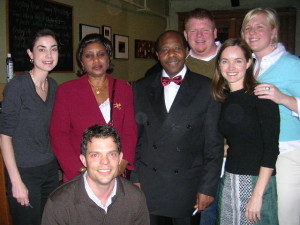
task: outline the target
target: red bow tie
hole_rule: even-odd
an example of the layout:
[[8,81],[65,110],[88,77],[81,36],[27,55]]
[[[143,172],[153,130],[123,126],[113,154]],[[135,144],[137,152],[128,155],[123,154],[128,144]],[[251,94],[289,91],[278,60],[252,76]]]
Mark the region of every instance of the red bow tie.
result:
[[177,76],[173,78],[165,77],[161,77],[161,81],[163,86],[167,86],[168,85],[172,82],[173,82],[178,85],[181,85],[183,81],[182,78],[182,76],[180,75],[178,76]]

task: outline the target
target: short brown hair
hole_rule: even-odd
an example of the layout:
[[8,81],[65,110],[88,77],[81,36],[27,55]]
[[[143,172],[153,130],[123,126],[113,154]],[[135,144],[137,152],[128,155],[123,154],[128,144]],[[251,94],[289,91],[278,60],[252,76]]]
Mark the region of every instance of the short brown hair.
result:
[[213,24],[214,28],[216,27],[215,24],[215,20],[213,14],[208,10],[201,8],[196,8],[195,10],[189,11],[184,23],[185,25],[185,30],[187,30],[187,25],[190,19],[194,18],[199,19],[206,19],[210,20]]
[[81,154],[86,156],[88,143],[91,143],[92,139],[95,138],[101,138],[103,139],[111,137],[116,145],[119,154],[121,151],[122,146],[121,145],[120,137],[115,128],[109,125],[95,125],[88,128],[84,131],[81,143]]

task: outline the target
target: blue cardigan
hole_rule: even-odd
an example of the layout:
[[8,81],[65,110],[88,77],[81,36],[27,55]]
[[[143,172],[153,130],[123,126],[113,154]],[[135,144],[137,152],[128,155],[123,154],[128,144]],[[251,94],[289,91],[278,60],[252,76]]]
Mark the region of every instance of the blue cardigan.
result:
[[[297,57],[287,52],[286,52],[267,70],[259,76],[257,80],[262,83],[269,83],[274,85],[283,93],[290,96],[300,97],[300,59]],[[296,117],[292,115],[292,111],[283,105],[279,105],[280,115],[281,119],[280,132],[280,136],[279,141],[281,142],[300,141],[300,120]]]

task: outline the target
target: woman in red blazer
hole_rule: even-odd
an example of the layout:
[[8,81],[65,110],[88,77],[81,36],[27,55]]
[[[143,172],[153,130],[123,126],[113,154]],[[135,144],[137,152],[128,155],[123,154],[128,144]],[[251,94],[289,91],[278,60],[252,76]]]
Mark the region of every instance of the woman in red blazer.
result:
[[66,82],[58,87],[52,117],[50,129],[51,142],[55,154],[59,162],[64,174],[64,181],[68,181],[80,173],[80,171],[83,166],[79,158],[80,152],[80,146],[82,135],[85,129],[96,124],[109,124],[116,128],[121,138],[123,157],[120,167],[120,174],[124,174],[126,166],[128,170],[133,170],[133,165],[137,136],[137,130],[134,116],[133,97],[132,88],[124,81],[120,79],[115,79],[106,72],[113,70],[111,66],[112,50],[111,41],[98,34],[89,34],[83,38],[79,44],[77,52],[77,60],[80,67],[79,74],[83,75],[78,79]]

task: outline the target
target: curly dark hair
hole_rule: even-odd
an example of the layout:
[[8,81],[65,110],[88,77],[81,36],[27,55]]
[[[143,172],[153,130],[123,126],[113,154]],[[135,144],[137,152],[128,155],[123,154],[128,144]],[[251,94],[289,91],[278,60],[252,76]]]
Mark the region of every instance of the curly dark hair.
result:
[[110,73],[113,71],[113,65],[111,64],[112,56],[112,46],[111,41],[110,41],[106,38],[100,34],[94,33],[93,33],[85,36],[79,43],[77,51],[76,56],[77,63],[80,69],[79,69],[77,73],[79,77],[85,74],[86,72],[83,68],[81,64],[83,51],[88,45],[95,43],[99,43],[103,45],[104,46],[109,57],[110,62],[110,66],[107,72]]
[[121,144],[120,137],[117,132],[116,129],[109,125],[95,125],[88,128],[84,131],[83,136],[81,143],[81,154],[86,155],[87,150],[87,146],[90,141],[94,138],[109,138],[109,137],[113,138],[114,142],[116,143],[118,152],[120,153],[121,151]]
[[160,48],[160,44],[161,40],[163,37],[165,35],[169,33],[173,33],[178,35],[181,38],[182,42],[183,45],[185,49],[188,47],[188,44],[185,38],[183,33],[175,30],[168,30],[166,31],[165,31],[161,34],[159,36],[156,41],[155,46],[156,51],[159,52]]

